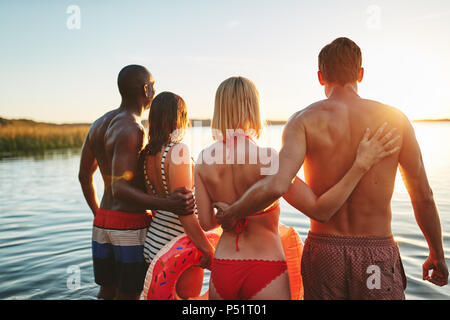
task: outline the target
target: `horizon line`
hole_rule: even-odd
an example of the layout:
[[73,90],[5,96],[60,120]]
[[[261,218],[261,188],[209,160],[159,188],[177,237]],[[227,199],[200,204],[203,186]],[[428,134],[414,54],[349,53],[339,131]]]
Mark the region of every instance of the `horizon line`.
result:
[[[0,117],[0,126],[6,121],[18,121],[29,122],[37,124],[50,125],[90,125],[95,121],[89,122],[72,122],[74,123],[66,122],[57,122],[39,121],[29,118],[18,118],[12,119]],[[423,119],[410,119],[411,122],[450,122],[450,118],[425,118]],[[262,121],[268,125],[277,124],[282,124],[286,123],[289,119],[282,119],[284,120],[276,119],[267,119]],[[212,118],[193,118],[189,119],[191,123],[194,121],[201,121],[202,123],[207,122],[211,122]],[[143,123],[147,121],[147,119],[143,119]]]

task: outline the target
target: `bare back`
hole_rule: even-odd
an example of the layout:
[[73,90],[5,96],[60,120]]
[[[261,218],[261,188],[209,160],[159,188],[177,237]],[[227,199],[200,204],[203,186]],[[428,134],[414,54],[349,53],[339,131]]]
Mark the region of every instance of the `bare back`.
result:
[[[362,99],[355,95],[350,97],[331,98],[314,104],[297,115],[305,127],[306,137],[306,152],[304,164],[305,180],[316,195],[321,195],[340,180],[350,168],[355,158],[357,148],[366,128],[370,128],[372,133],[384,122],[388,122],[390,127],[398,128],[398,133],[402,134],[405,120],[401,113],[395,109],[374,101]],[[371,168],[361,180],[351,195],[335,215],[327,223],[321,223],[311,219],[311,232],[344,235],[361,235],[384,236],[391,235],[391,212],[390,203],[393,192],[399,157],[398,151]]]
[[[247,139],[245,141],[245,150],[237,146],[240,142],[236,139],[237,142],[234,148],[235,153],[241,153],[245,154],[245,163],[241,164],[237,163],[241,154],[237,154],[233,162],[237,164],[227,164],[226,151],[225,145],[221,142],[217,142],[212,145],[203,151],[203,158],[205,153],[209,153],[215,158],[216,152],[224,157],[218,155],[217,159],[221,159],[221,163],[216,163],[208,164],[204,159],[200,173],[211,197],[211,201],[218,202],[233,203],[238,199],[255,183],[262,178],[261,171],[262,164],[258,163],[250,163],[249,154],[256,152],[256,154],[265,152],[267,155],[268,149],[259,147]],[[229,158],[228,162],[232,162]]]
[[[212,145],[203,151],[203,159],[205,159],[205,153],[216,156],[215,152],[223,154],[222,163],[205,164],[205,160],[199,167],[197,164],[198,171],[205,188],[208,192],[211,203],[216,202],[234,203],[238,199],[255,183],[259,180],[264,177],[261,173],[261,168],[264,166],[260,164],[259,160],[255,163],[250,161],[250,154],[254,155],[259,153],[268,154],[272,150],[265,148],[261,148],[245,138],[245,149],[237,142],[234,148],[236,157],[232,164],[226,164],[226,146],[221,142],[217,142]],[[232,232],[224,232],[220,243],[216,251],[216,257],[226,256],[228,258],[252,258],[280,260],[284,260],[284,256],[278,232],[278,225],[280,210],[278,209],[269,213],[255,216],[249,216],[246,231],[239,236],[239,253],[235,249],[236,235]],[[238,164],[237,160],[240,156],[245,160],[245,164]]]
[[141,149],[144,140],[145,132],[142,126],[134,118],[119,108],[107,113],[94,122],[88,134],[87,141],[97,161],[104,183],[104,193],[101,202],[101,208],[128,212],[141,212],[146,209],[140,207],[135,203],[113,197],[111,185],[115,180],[125,178],[131,178],[131,183],[143,190],[140,173],[135,168],[131,168],[127,173],[120,176],[113,173],[113,164],[114,156],[117,156],[117,145],[126,143],[127,136],[139,140],[141,147],[134,151],[134,157],[137,158]]

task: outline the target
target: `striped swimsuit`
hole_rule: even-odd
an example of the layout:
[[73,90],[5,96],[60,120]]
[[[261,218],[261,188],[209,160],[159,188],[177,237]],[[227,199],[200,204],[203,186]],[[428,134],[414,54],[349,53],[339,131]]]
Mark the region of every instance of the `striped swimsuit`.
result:
[[[184,233],[184,229],[179,219],[178,215],[164,210],[153,211],[153,220],[147,231],[144,247],[144,257],[146,262],[150,264],[153,259],[161,248],[162,248],[174,238],[183,233]],[[161,169],[162,181],[166,197],[169,193],[166,181],[165,165],[165,161],[167,154],[171,147],[177,143],[171,142],[165,149],[161,161]],[[145,182],[148,189],[151,190],[154,195],[157,196],[156,190],[148,178],[146,161],[144,161],[144,172]]]

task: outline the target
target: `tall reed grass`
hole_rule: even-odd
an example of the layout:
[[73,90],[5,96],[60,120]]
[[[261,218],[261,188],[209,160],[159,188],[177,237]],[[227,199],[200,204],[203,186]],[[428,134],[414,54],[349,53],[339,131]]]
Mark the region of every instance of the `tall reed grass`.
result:
[[66,148],[76,148],[81,147],[87,134],[89,129],[89,125],[57,125],[15,121],[5,124],[0,124],[0,154],[17,153],[29,153],[42,152],[48,150]]

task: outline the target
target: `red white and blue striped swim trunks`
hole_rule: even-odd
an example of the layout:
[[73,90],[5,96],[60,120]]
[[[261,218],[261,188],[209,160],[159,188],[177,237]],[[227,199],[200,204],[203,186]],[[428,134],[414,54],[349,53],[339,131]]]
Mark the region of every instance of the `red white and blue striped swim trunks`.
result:
[[148,265],[144,260],[143,250],[148,226],[150,225],[151,217],[145,213],[129,213],[103,209],[99,209],[95,217],[92,236],[92,245],[93,261],[95,282],[100,285],[115,285],[121,292],[128,293],[137,293],[142,290]]

